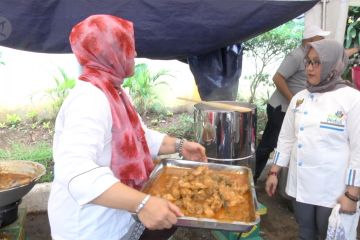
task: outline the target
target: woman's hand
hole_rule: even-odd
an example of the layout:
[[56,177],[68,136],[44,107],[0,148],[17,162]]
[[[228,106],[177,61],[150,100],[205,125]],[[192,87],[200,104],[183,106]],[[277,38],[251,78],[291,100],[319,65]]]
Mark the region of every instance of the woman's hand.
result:
[[167,228],[168,229],[172,227],[177,221],[177,217],[183,216],[181,210],[175,205],[168,201],[164,199],[153,196],[151,196],[149,200],[144,207],[138,214],[139,219],[145,226],[147,228],[151,230],[158,230]]
[[185,159],[195,161],[201,161],[206,162],[207,158],[205,153],[205,149],[201,144],[194,142],[187,141],[184,139],[180,141],[180,139],[166,135],[164,138],[159,150],[159,155],[168,154],[178,153],[183,156],[184,156]]
[[268,177],[265,185],[265,189],[268,195],[271,197],[274,195],[278,184],[278,175],[281,169],[281,167],[276,165],[272,165],[272,166],[268,174]]
[[182,149],[181,153],[184,158],[185,159],[194,161],[198,161],[207,162],[207,157],[205,153],[205,149],[201,144],[194,142],[185,141]]
[[275,193],[278,183],[278,179],[277,175],[269,175],[266,182],[265,187],[266,193],[267,191],[268,196],[272,197]]
[[343,194],[339,199],[338,201],[341,206],[340,211],[341,213],[348,214],[355,214],[357,209],[357,202],[351,200]]

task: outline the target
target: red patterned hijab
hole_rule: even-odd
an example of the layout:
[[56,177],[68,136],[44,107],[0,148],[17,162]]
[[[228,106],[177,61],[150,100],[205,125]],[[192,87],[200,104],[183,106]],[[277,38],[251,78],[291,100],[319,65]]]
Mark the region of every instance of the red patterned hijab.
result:
[[124,78],[131,76],[134,70],[134,64],[135,50],[133,26],[131,22],[125,20],[114,16],[106,15],[93,15],[78,23],[72,30],[70,34],[70,41],[72,50],[84,70],[78,79],[89,82],[103,91],[107,98],[110,104],[113,124],[112,129],[112,149],[111,168],[115,176],[127,185],[138,188],[148,177],[153,168],[153,164],[145,137],[144,131],[137,113],[121,86],[123,82]]

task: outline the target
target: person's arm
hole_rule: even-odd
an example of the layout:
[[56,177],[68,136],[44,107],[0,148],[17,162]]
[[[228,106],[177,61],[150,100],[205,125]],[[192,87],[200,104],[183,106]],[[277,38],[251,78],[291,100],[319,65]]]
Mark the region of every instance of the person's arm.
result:
[[358,48],[360,47],[357,47],[353,48],[345,49],[345,52],[348,57],[350,57],[355,54],[359,52],[360,49]]
[[165,135],[161,144],[160,147],[158,154],[160,155],[167,154],[171,154],[176,153],[176,139],[175,137],[171,137],[167,135]]
[[[177,222],[177,217],[183,216],[183,215],[178,207],[170,202],[164,199],[153,196],[152,195],[138,214],[140,221],[144,224],[146,228],[153,230],[169,228]],[[112,186],[91,202],[93,204],[97,204],[105,207],[112,208],[122,209],[126,210],[130,212],[135,212],[138,207],[143,200],[146,196],[146,194],[138,191],[123,184],[119,182]]]
[[[207,158],[205,153],[205,149],[201,144],[194,142],[183,140],[181,148],[179,150],[179,154],[183,156],[185,160],[202,161],[207,161]],[[167,154],[176,153],[176,144],[177,138],[171,137],[167,135],[163,138],[163,140],[159,150],[159,154]]]
[[284,59],[281,63],[274,76],[273,77],[273,81],[278,91],[290,102],[290,101],[294,94],[291,92],[288,86],[287,81],[294,75],[300,72],[304,71],[302,48],[296,48],[296,49],[289,53]]
[[350,195],[350,196],[354,196],[358,198],[360,197],[360,187],[358,186],[348,186],[347,185],[346,190]]
[[346,214],[353,214],[356,212],[357,208],[357,203],[359,200],[360,192],[360,188],[358,187],[351,186],[347,186],[345,190],[345,193],[339,198],[338,202],[339,202],[341,206],[340,211]]
[[[151,196],[149,200],[138,214],[140,220],[148,229],[158,229],[169,228],[176,223],[178,216],[183,216],[179,208],[175,205],[164,199],[152,196]],[[120,208],[134,213],[137,207],[146,196],[146,194],[133,189],[119,182],[114,185],[91,202],[97,204],[111,208]],[[185,140],[180,153],[188,160],[206,161],[205,149],[199,143],[191,142]],[[177,138],[171,137],[167,135],[160,135],[157,131],[146,129],[147,137],[151,139],[151,136],[158,138],[163,137],[158,153],[159,154],[170,154],[176,152],[176,144]]]
[[276,72],[274,76],[273,77],[273,81],[276,87],[281,94],[290,102],[290,101],[293,96],[293,94],[288,87],[286,80],[280,73]]
[[360,138],[359,140],[360,132],[360,127],[358,118],[360,115],[360,98],[358,98],[357,101],[354,101],[347,115],[346,126],[347,124],[347,130],[349,134],[350,154],[350,160],[346,175],[345,182],[346,186],[344,194],[339,198],[339,203],[342,205],[340,210],[346,213],[354,213],[356,210],[357,204],[356,200],[360,198],[360,178],[357,173],[360,173]]
[[[181,140],[174,137],[169,136],[152,129],[147,128],[147,126],[143,123],[143,128],[145,132],[146,139],[152,156],[155,159],[159,155],[163,155],[176,153],[176,142]],[[208,161],[205,153],[205,148],[200,144],[195,142],[187,141],[184,138],[179,154],[183,156],[185,160],[204,161]]]
[[295,130],[294,126],[295,120],[295,115],[292,109],[294,108],[295,100],[296,99],[292,99],[286,113],[280,132],[277,144],[277,148],[274,154],[273,160],[273,164],[268,174],[267,180],[265,185],[265,189],[268,195],[272,196],[275,194],[278,183],[278,176],[282,167],[287,167],[289,163],[291,156],[291,152],[293,145],[296,141]]
[[276,165],[272,165],[272,166],[268,174],[268,177],[265,185],[265,189],[267,193],[270,197],[274,195],[278,184],[278,178],[281,168],[281,166]]

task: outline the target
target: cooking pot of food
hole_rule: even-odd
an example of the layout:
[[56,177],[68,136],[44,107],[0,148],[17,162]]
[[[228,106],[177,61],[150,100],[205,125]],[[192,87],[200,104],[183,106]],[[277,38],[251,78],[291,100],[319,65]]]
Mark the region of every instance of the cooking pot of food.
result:
[[15,160],[5,160],[0,162],[0,207],[9,205],[18,201],[32,189],[35,184],[45,173],[45,168],[43,165],[36,162],[29,161]]
[[251,162],[254,154],[256,138],[256,105],[248,103],[243,103],[231,101],[221,101],[217,103],[221,103],[236,107],[243,107],[250,108],[252,111],[237,111],[234,107],[233,111],[229,106],[225,109],[212,106],[208,104],[199,103],[194,105],[194,112],[195,134],[196,140],[205,147],[209,162],[234,165],[243,165],[253,167]]
[[0,161],[0,227],[10,224],[16,220],[18,216],[18,206],[20,205],[22,197],[28,193],[32,189],[35,184],[45,173],[45,167],[38,163],[30,161],[12,160],[7,160],[5,161]]

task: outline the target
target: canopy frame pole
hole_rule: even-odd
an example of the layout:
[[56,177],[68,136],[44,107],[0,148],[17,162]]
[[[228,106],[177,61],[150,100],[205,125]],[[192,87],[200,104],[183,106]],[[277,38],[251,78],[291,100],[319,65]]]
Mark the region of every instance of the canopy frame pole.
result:
[[327,6],[326,7],[327,3],[331,0],[321,0],[322,4],[322,17],[321,26],[323,30],[326,30],[326,24]]

